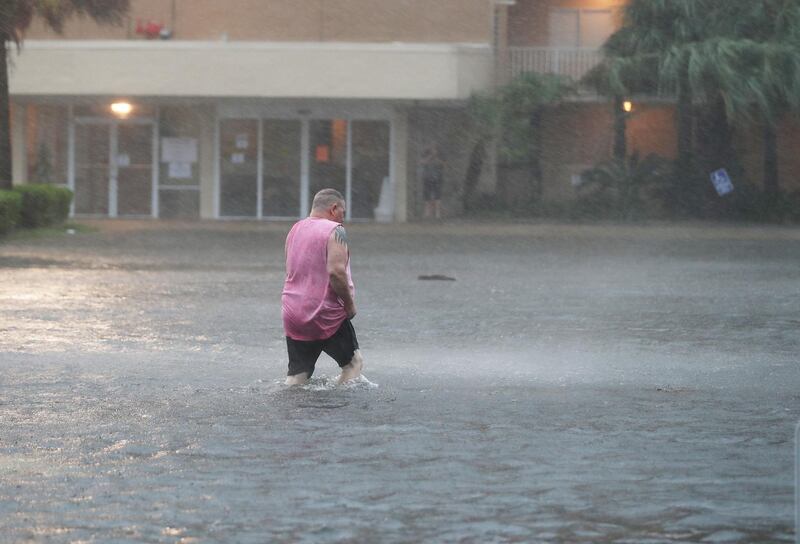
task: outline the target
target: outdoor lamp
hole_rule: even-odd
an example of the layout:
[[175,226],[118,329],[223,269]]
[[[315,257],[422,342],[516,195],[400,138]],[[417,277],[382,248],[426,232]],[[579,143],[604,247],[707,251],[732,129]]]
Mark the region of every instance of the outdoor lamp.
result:
[[115,102],[111,104],[110,108],[113,113],[119,117],[123,118],[128,116],[132,111],[133,107],[130,103],[126,102]]
[[623,104],[623,109],[626,113],[630,113],[632,111],[633,107],[633,105],[631,101],[624,101]]

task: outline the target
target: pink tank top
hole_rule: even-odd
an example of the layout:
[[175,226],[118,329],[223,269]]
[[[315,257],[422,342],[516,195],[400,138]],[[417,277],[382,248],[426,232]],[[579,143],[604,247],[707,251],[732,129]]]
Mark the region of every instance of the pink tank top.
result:
[[[282,297],[282,312],[285,334],[295,340],[307,341],[327,339],[333,335],[347,317],[343,302],[334,291],[330,284],[327,266],[327,244],[332,231],[340,224],[326,219],[309,217],[298,222],[294,225],[287,236],[286,245],[286,277]],[[348,255],[347,275],[350,292],[354,293]]]

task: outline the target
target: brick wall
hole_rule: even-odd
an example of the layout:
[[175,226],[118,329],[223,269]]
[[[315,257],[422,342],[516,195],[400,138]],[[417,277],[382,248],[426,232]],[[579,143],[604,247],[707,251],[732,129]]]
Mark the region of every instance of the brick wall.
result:
[[136,32],[137,21],[154,21],[172,29],[175,39],[194,40],[218,40],[225,37],[230,40],[275,41],[416,42],[456,42],[489,43],[491,39],[491,0],[225,0],[132,0],[129,16],[123,24],[117,27],[99,26],[90,21],[77,19],[69,22],[61,36],[49,31],[40,21],[33,24],[27,35],[28,39],[142,39]]
[[545,46],[550,43],[549,28],[549,15],[551,11],[557,9],[612,10],[616,23],[620,24],[620,7],[624,4],[624,0],[517,0],[516,4],[509,9],[509,44],[513,46]]

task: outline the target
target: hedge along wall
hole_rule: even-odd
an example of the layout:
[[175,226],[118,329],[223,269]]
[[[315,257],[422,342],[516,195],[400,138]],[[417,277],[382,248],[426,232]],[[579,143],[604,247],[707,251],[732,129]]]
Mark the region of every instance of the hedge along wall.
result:
[[69,189],[52,185],[36,184],[27,184],[16,187],[12,190],[21,196],[21,208],[19,225],[23,227],[32,228],[51,226],[63,223],[68,217],[73,194]]
[[61,224],[67,219],[73,194],[69,189],[50,185],[29,184],[19,186],[9,191],[0,190],[0,234],[6,233],[18,226],[30,228],[45,227]]
[[22,197],[19,193],[12,191],[0,190],[0,234],[5,234],[14,228],[19,222],[21,213]]

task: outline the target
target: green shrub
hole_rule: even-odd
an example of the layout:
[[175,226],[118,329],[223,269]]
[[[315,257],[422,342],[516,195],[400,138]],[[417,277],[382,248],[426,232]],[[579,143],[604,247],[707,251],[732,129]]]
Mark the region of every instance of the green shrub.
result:
[[613,193],[609,190],[595,190],[587,194],[580,196],[570,203],[566,211],[566,217],[570,220],[584,221],[587,220],[593,221],[600,220],[616,220],[629,221],[634,220],[633,216],[628,216],[621,210],[618,196]]
[[787,204],[787,219],[794,223],[800,223],[800,191],[795,191],[785,195],[786,200]]
[[20,226],[31,228],[43,227],[61,224],[67,219],[73,194],[69,189],[52,185],[36,184],[26,184],[14,188],[14,191],[21,195],[22,201]]
[[723,204],[719,205],[719,218],[727,220],[772,223],[799,222],[800,218],[800,192],[771,194],[752,184],[743,183],[737,185],[732,193],[726,196]]
[[615,159],[600,164],[583,172],[581,176],[584,181],[578,190],[578,196],[569,214],[577,219],[614,219],[624,221],[635,221],[650,218],[656,215],[661,204],[663,188],[667,182],[671,163],[666,159],[652,153],[641,159],[637,152],[623,160]]
[[6,233],[19,223],[22,197],[18,193],[11,191],[0,190],[0,234]]
[[73,200],[74,194],[70,189],[63,187],[52,187],[57,190],[54,193],[54,200],[51,211],[53,220],[55,225],[63,224],[69,216],[70,210],[70,206]]

